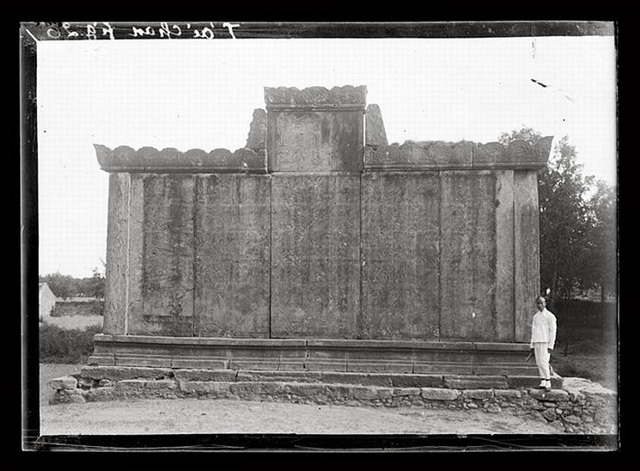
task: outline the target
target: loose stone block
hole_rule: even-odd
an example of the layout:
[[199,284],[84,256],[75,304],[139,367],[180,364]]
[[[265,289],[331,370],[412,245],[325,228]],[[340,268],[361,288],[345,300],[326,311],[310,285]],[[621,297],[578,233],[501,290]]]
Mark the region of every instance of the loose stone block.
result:
[[521,398],[522,396],[522,392],[518,390],[508,389],[497,389],[495,390],[494,391],[494,395],[499,398]]
[[442,171],[441,176],[441,191],[440,276],[440,294],[441,298],[440,327],[440,337],[450,339],[485,340],[496,338],[497,323],[495,298],[496,284],[496,272],[495,175],[487,171]]
[[272,177],[272,208],[271,311],[271,336],[283,338],[301,337],[322,338],[349,338],[356,334],[356,317],[360,309],[360,268],[359,264],[360,234],[359,212],[360,208],[360,180],[359,176],[327,175],[278,174]]
[[542,401],[542,400],[546,401],[555,402],[567,401],[570,399],[567,391],[561,390],[553,390],[547,391],[543,389],[531,389],[528,391],[530,396],[538,400]]
[[421,388],[421,395],[424,399],[428,400],[447,401],[451,401],[456,399],[460,396],[461,392],[457,390],[453,389],[431,388]]
[[439,210],[440,184],[437,174],[425,172],[376,172],[362,175],[362,308],[357,324],[359,337],[369,339],[437,339],[439,335],[439,316],[440,304],[439,281]]
[[70,376],[66,376],[64,377],[56,378],[50,381],[49,384],[53,389],[60,390],[71,390],[77,388],[78,384],[78,380],[74,377]]
[[51,398],[49,402],[51,404],[80,404],[86,402],[85,394],[81,390],[73,389],[63,389],[56,392]]
[[482,399],[480,400],[492,399],[494,396],[494,391],[491,389],[469,389],[461,391],[461,397],[464,399]]
[[88,402],[100,402],[111,401],[117,399],[114,393],[115,389],[114,387],[99,387],[101,388],[92,389],[88,390],[85,395],[85,400]]
[[216,337],[268,337],[269,333],[270,231],[270,177],[254,175],[226,174],[198,176],[195,186],[195,207],[194,224],[196,228],[195,237],[194,281],[195,309],[194,332],[197,336]]

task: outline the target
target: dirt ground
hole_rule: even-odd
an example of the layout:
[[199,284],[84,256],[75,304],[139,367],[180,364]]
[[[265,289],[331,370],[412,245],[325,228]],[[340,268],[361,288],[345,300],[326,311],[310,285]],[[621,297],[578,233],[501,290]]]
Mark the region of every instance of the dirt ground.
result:
[[50,379],[79,372],[81,365],[53,365],[41,364],[40,369],[40,405],[41,435],[126,435],[197,434],[311,434],[352,435],[365,434],[380,435],[403,434],[465,435],[488,434],[563,434],[560,426],[526,417],[516,416],[508,411],[495,414],[475,410],[463,411],[449,411],[412,408],[354,407],[348,406],[296,404],[231,400],[201,400],[195,399],[120,401],[94,403],[49,405],[48,400],[54,391],[46,385]]

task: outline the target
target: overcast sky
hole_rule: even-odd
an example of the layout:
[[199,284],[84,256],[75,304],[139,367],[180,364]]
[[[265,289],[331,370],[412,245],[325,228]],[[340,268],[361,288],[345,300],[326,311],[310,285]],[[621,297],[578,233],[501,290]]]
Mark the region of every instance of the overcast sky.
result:
[[[529,125],[544,135],[569,136],[586,174],[616,184],[616,55],[613,37],[543,37],[533,38],[450,39],[366,39],[186,40],[40,41],[37,46],[37,72],[40,275],[58,272],[79,277],[90,276],[94,267],[102,271],[106,248],[108,174],[99,169],[93,145],[120,146],[190,149],[241,148],[245,144],[254,108],[264,108],[263,86],[306,86],[367,85],[367,102],[380,105],[389,141],[403,143],[406,139],[487,142],[496,141],[501,133]],[[532,82],[531,78],[546,84],[546,89]]]

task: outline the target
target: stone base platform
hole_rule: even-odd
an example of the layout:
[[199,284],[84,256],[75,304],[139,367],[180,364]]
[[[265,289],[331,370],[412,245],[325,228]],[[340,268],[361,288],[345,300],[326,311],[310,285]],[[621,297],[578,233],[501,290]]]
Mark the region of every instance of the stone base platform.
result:
[[[138,398],[176,398],[187,397],[329,403],[349,403],[390,406],[409,405],[427,405],[444,401],[520,397],[530,389],[535,395],[540,381],[527,344],[464,342],[441,342],[317,339],[244,339],[98,335],[94,339],[95,351],[77,378],[68,380],[68,386],[60,386],[54,402],[77,402]],[[552,391],[539,391],[543,394],[561,394],[562,378],[555,374],[552,378]]]
[[521,343],[509,343],[450,341],[360,340],[346,339],[254,339],[191,337],[172,337],[98,334],[94,338],[94,352],[87,363],[94,366],[149,367],[177,369],[242,370],[289,372],[382,373],[412,375],[458,375],[518,377],[539,376],[534,360],[529,357],[529,345]]
[[490,413],[508,412],[517,415],[528,415],[547,422],[554,422],[562,427],[558,430],[570,433],[604,433],[611,434],[616,432],[616,393],[588,381],[577,378],[567,378],[564,385],[559,377],[553,377],[553,389],[549,391],[527,386],[537,378],[510,378],[490,376],[313,372],[295,372],[153,368],[147,367],[85,366],[78,375],[53,379],[49,385],[56,390],[51,404],[95,402],[121,400],[194,398],[208,400],[218,399],[383,407],[411,407],[435,409],[475,409]]

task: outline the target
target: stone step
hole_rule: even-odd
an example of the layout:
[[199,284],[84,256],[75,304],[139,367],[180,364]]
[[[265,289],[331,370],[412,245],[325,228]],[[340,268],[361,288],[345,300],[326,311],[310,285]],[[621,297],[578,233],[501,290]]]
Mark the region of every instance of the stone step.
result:
[[[95,386],[101,381],[115,381],[139,379],[150,380],[174,379],[178,381],[223,382],[279,382],[335,384],[359,386],[370,386],[394,388],[411,388],[476,389],[523,389],[536,387],[540,381],[539,377],[528,375],[474,375],[440,374],[382,373],[361,373],[318,371],[281,371],[259,370],[207,369],[180,369],[145,367],[105,366],[85,366],[81,371],[79,381],[88,386]],[[562,389],[562,378],[556,374],[552,378],[552,388]]]

